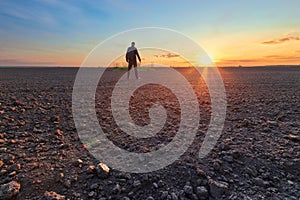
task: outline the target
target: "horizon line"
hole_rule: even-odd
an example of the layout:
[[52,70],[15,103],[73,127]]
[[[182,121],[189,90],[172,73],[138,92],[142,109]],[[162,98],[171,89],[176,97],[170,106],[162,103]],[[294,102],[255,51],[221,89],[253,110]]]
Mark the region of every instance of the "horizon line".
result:
[[[228,67],[235,68],[242,68],[261,67],[300,67],[300,64],[296,65],[280,64],[276,65],[247,65],[245,66],[241,65],[237,65],[219,66],[176,66],[168,66],[166,67],[177,68],[186,68],[197,67],[201,68],[210,67],[224,68]],[[7,66],[3,65],[2,67],[0,64],[0,68],[80,68],[83,66],[73,66],[65,65],[67,66],[56,65],[50,66],[52,65],[23,65]],[[107,66],[109,67],[101,66],[86,66],[84,67],[91,68],[128,68],[124,66]],[[139,67],[146,68],[163,68],[167,66],[139,66],[138,69]]]

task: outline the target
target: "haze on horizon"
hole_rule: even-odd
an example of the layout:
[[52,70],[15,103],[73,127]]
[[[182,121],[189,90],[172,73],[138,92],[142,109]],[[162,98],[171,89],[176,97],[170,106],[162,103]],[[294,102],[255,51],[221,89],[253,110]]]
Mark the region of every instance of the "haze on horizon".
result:
[[[156,0],[150,1],[111,0],[89,1],[84,0],[70,1],[48,0],[33,0],[29,1],[14,0],[0,2],[0,66],[80,66],[87,55],[98,43],[113,35],[126,30],[141,27],[159,27],[173,29],[182,33],[193,39],[203,47],[217,66],[239,66],[282,65],[300,65],[300,1],[294,0],[237,1],[231,0],[196,1],[192,0],[186,1],[173,0],[160,1]],[[167,52],[140,52],[144,61],[176,66],[182,65],[180,56]],[[124,53],[132,41],[124,41]],[[143,41],[138,41],[136,47]],[[117,59],[116,63],[123,61]]]

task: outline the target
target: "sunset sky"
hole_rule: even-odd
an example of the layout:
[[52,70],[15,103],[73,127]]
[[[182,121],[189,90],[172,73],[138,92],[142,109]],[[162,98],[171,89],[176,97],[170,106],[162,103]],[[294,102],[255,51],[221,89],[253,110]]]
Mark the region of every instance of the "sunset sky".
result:
[[[179,0],[153,0],[149,1],[143,0],[139,1],[127,0],[100,0],[96,1],[80,0],[73,1],[69,0],[0,0],[0,66],[80,66],[87,55],[98,43],[115,34],[130,29],[142,27],[158,27],[169,28],[180,32],[193,39],[202,46],[213,60],[217,66],[230,66],[285,65],[300,65],[300,0],[220,0],[204,1],[189,0],[185,1]],[[169,62],[173,65],[180,64],[176,57],[166,52],[141,53],[143,59],[148,61],[152,59],[156,62]],[[129,45],[131,41],[124,41],[125,46]]]

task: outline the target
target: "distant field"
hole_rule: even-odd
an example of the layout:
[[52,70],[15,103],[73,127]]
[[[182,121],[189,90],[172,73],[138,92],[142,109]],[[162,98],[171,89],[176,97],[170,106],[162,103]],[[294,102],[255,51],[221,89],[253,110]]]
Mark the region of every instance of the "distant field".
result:
[[[198,99],[200,112],[199,128],[196,137],[188,150],[174,163],[163,169],[148,174],[128,174],[113,169],[105,180],[89,167],[100,163],[88,151],[84,149],[76,130],[72,113],[72,94],[74,82],[78,68],[59,67],[53,68],[33,68],[0,68],[0,161],[3,161],[0,174],[0,185],[13,180],[21,183],[21,189],[17,199],[42,199],[45,191],[54,191],[71,199],[86,199],[92,196],[97,199],[119,199],[130,196],[130,199],[145,199],[150,195],[156,199],[160,199],[164,191],[168,191],[183,199],[189,198],[189,191],[202,191],[205,195],[216,196],[221,192],[226,198],[247,199],[298,199],[300,195],[300,134],[300,67],[255,67],[219,68],[226,89],[227,111],[223,133],[213,150],[206,158],[199,160],[198,153],[210,120],[211,105],[210,96],[205,83],[199,74],[191,68],[176,68],[190,83]],[[171,142],[180,124],[180,106],[174,95],[167,88],[157,85],[149,85],[138,89],[130,102],[130,114],[135,123],[143,126],[150,122],[148,108],[155,103],[159,103],[166,108],[168,116],[165,126],[155,137],[144,139],[137,139],[121,131],[116,124],[111,113],[110,99],[114,86],[120,77],[126,73],[127,68],[108,68],[104,73],[98,84],[95,107],[99,124],[105,131],[107,136],[116,145],[128,151],[141,153],[153,151]],[[153,69],[140,67],[143,73]],[[222,187],[214,182],[226,182]],[[131,79],[131,83],[137,80]],[[215,187],[221,187],[218,191]]]

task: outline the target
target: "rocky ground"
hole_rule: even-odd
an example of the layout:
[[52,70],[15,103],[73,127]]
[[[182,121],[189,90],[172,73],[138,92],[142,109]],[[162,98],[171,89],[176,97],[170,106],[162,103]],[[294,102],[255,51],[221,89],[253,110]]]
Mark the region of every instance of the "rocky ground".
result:
[[[300,67],[263,67],[261,68],[225,68],[219,69],[223,78],[227,96],[227,114],[223,133],[213,151],[205,158],[201,160],[197,156],[210,119],[210,100],[205,83],[192,69],[177,69],[188,79],[196,93],[200,104],[200,124],[197,136],[187,152],[177,161],[165,168],[154,172],[143,174],[131,174],[112,169],[108,172],[99,163],[106,160],[97,161],[84,147],[77,133],[72,116],[72,89],[77,70],[76,68],[52,68],[0,69],[0,199],[136,199],[246,199],[300,199]],[[108,137],[116,145],[132,152],[147,152],[152,151],[171,141],[178,129],[180,118],[179,104],[170,91],[160,86],[152,85],[143,87],[136,92],[130,102],[131,116],[136,123],[141,125],[149,123],[148,108],[155,102],[159,102],[166,108],[168,116],[166,126],[156,137],[145,139],[136,139],[119,131],[112,117],[109,105],[109,98],[116,80],[125,72],[121,70],[107,70],[99,85],[96,95],[96,106],[99,123],[106,132]]]

